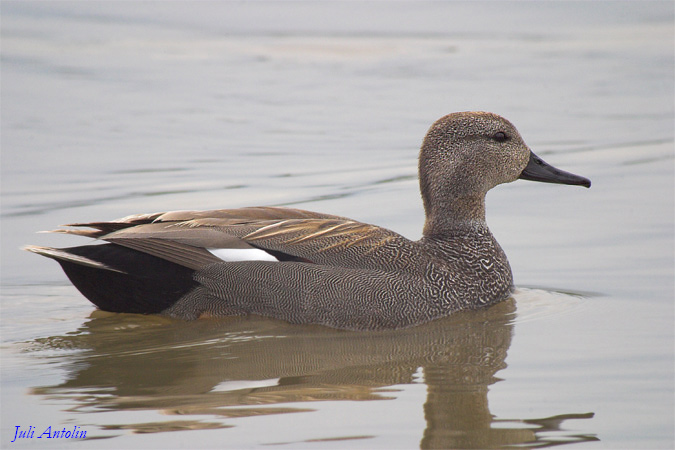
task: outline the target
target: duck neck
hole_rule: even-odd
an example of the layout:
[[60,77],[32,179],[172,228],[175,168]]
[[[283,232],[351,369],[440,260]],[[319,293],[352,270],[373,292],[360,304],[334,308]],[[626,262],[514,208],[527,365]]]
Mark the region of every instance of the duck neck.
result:
[[476,232],[480,232],[487,229],[487,225],[485,219],[485,194],[478,194],[476,195],[470,195],[440,199],[428,199],[436,201],[424,201],[426,217],[423,233],[424,237],[437,240],[462,234]]

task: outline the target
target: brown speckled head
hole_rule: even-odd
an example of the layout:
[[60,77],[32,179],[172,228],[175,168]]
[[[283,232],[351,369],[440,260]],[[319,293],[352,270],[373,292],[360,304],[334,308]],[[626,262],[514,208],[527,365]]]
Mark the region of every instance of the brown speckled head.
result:
[[432,125],[423,141],[419,161],[420,184],[427,220],[424,231],[426,236],[446,233],[457,227],[463,227],[468,223],[483,222],[485,218],[484,198],[488,190],[500,184],[515,181],[527,166],[531,152],[514,126],[507,120],[495,114],[484,112],[460,112],[444,116]]

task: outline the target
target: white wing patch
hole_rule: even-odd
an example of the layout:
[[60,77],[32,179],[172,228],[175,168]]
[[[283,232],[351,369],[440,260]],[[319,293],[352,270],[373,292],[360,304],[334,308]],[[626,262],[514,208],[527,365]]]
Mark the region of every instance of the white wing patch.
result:
[[260,249],[243,249],[221,248],[209,248],[208,251],[215,256],[222,260],[227,262],[248,261],[271,261],[278,262],[279,260],[269,253]]

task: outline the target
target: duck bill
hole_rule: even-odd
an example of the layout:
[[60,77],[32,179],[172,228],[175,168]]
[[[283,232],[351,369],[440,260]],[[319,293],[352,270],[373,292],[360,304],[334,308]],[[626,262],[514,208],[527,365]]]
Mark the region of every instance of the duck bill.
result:
[[548,164],[532,152],[530,152],[529,162],[519,177],[521,179],[550,183],[573,185],[578,185],[590,188],[591,184],[590,180],[584,177],[560,170]]

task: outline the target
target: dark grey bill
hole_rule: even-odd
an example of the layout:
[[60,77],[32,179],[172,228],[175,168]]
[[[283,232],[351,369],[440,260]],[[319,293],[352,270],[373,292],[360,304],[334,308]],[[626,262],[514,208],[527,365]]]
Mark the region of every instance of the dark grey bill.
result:
[[522,179],[550,183],[573,185],[578,185],[590,188],[591,184],[590,180],[584,177],[560,170],[550,165],[533,153],[531,151],[529,161],[519,178]]

